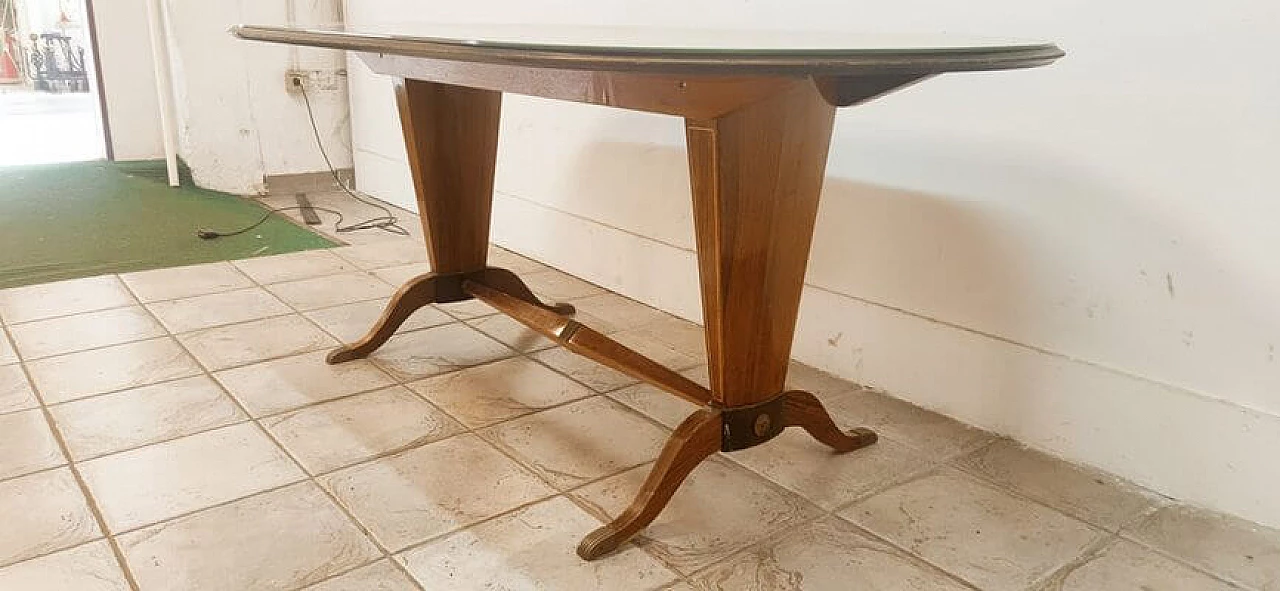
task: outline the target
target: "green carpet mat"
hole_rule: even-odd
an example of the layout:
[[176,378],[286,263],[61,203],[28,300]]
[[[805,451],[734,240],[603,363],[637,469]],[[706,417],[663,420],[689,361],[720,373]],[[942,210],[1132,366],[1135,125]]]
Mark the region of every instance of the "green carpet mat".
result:
[[334,246],[333,242],[277,215],[245,234],[205,241],[196,236],[196,229],[234,230],[254,222],[267,211],[250,199],[197,188],[185,177],[181,188],[168,187],[163,161],[120,163],[97,161],[36,166],[0,167],[0,288],[96,275],[269,255]]

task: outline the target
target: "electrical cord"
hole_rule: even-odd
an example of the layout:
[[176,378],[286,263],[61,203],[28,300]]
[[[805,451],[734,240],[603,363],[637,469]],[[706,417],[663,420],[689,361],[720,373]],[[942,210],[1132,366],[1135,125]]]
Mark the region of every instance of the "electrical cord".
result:
[[[367,229],[379,229],[395,234],[407,236],[409,232],[399,225],[399,221],[392,211],[380,203],[363,199],[345,185],[338,174],[324,148],[305,86],[300,84],[295,80],[294,84],[301,92],[317,147],[336,184],[349,196],[356,201],[379,210],[384,214],[348,225],[343,225],[345,218],[341,212],[327,208],[311,206],[313,210],[334,214],[338,217],[333,226],[336,233],[343,233]],[[266,222],[273,214],[284,211],[303,209],[303,206],[287,206],[268,210],[260,219],[249,225],[233,231],[219,231],[203,228],[198,229],[196,233],[199,238],[207,240],[238,235],[249,231]]]
[[[197,236],[203,239],[213,239],[223,237],[235,236],[250,231],[263,223],[275,213],[283,211],[303,209],[303,206],[288,206],[268,210],[264,215],[251,225],[246,226],[234,231],[228,231],[224,232],[203,228],[197,230]],[[348,231],[352,229],[340,229],[342,223],[344,218],[343,214],[339,211],[322,207],[313,206],[309,209],[334,214],[338,218],[335,224],[335,231],[341,232]]]

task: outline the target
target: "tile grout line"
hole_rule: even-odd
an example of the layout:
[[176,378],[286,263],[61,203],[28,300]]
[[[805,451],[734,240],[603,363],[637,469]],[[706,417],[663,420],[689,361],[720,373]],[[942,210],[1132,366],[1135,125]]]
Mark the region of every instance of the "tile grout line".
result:
[[[1002,438],[997,436],[993,439],[938,460],[927,460],[923,467],[911,473],[905,473],[898,478],[892,479],[884,486],[869,490],[842,504],[833,509],[833,513],[844,511],[876,495],[918,479],[927,473],[947,469],[955,471],[998,491],[1047,509],[1099,531],[1107,533],[1117,533],[1118,530],[1112,530],[1071,514],[1048,503],[979,472],[956,464],[959,460],[977,453],[1000,442]],[[907,447],[911,452],[920,453],[921,450],[890,437],[878,433],[880,438],[888,440]],[[1142,492],[1153,492],[1143,488]]]
[[[60,405],[112,394],[116,394],[144,387],[168,383],[201,375],[244,368],[259,363],[271,361],[276,361],[290,357],[319,351],[324,349],[318,348],[306,350],[285,355],[269,357],[256,361],[235,364],[209,372],[185,346],[177,337],[171,334],[167,334],[130,344],[152,341],[172,341],[181,347],[184,354],[199,365],[201,371],[173,378],[169,378],[153,382],[132,384],[125,387],[53,402],[52,405]],[[281,318],[294,315],[276,317]],[[249,321],[245,324],[257,321]],[[274,318],[261,319],[270,320]],[[191,333],[180,333],[184,335]],[[327,338],[328,333],[324,333]]]
[[[259,425],[271,440],[292,460],[300,467],[307,476],[307,482],[318,489],[348,521],[352,525],[368,540],[381,555],[378,560],[386,559],[400,572],[420,591],[426,591],[419,581],[408,570],[406,566],[401,564],[389,550],[330,490],[319,482],[316,476],[302,468],[299,460],[267,430]],[[325,580],[339,577],[364,566],[362,565],[333,575]],[[296,588],[301,589],[320,583],[316,581]]]
[[[300,483],[305,482],[317,488],[346,518],[348,523],[354,526],[380,553],[382,558],[388,558],[393,564],[397,563],[388,553],[386,548],[349,512],[345,506],[341,503],[322,485],[318,481],[284,445],[244,407],[240,400],[218,382],[210,369],[191,352],[186,345],[170,332],[170,336],[203,371],[207,378],[214,381],[234,403],[263,436],[274,445],[279,452],[285,455],[304,478],[273,489],[255,492],[224,503],[228,504],[267,493]],[[303,314],[290,304],[282,301],[283,303],[312,326],[327,336],[332,336],[311,319]],[[266,289],[252,278],[237,267],[231,265],[257,287]],[[418,586],[420,591],[425,591],[408,572],[404,571],[414,585]],[[219,505],[197,509],[188,514],[193,514],[211,509]],[[181,517],[175,517],[158,522],[161,524]],[[344,574],[365,565],[362,565],[338,574]],[[308,586],[315,583],[307,583],[300,588]],[[396,376],[391,376],[394,381]]]
[[[583,509],[591,517],[599,520],[595,512],[586,510],[572,493],[577,490],[616,476],[632,469],[652,463],[652,460],[612,473],[589,480],[572,489],[561,491],[551,484],[542,476],[522,462],[478,435],[472,434],[515,463],[519,467],[544,483],[554,494],[535,499],[469,524],[419,540],[396,552],[396,554],[404,554],[421,548],[461,532],[517,513],[537,504],[550,501],[560,496]],[[679,575],[674,569],[630,539],[623,544],[638,547],[657,562],[661,566]],[[608,520],[601,520],[602,525],[608,523]],[[583,532],[584,536],[590,532]]]
[[[686,574],[665,560],[648,544],[642,544],[639,540],[646,540],[644,533],[648,526],[639,531],[622,544],[627,545],[635,546],[663,566],[676,574],[682,582],[692,583],[694,576],[712,566],[717,565],[755,546],[772,540],[777,536],[781,536],[822,518],[823,514],[819,512],[812,517],[801,519],[715,561]],[[633,467],[582,485],[563,494],[585,512],[606,524],[612,519],[601,519],[600,516],[609,517],[603,508],[592,503],[577,493],[582,489],[634,469]],[[605,559],[616,554],[620,550],[615,550],[600,559]],[[655,462],[651,460],[639,466],[651,465]],[[799,498],[803,502],[809,503],[807,499]],[[788,495],[795,496],[788,492]]]
[[1115,532],[1107,532],[1102,536],[1091,542],[1078,554],[1051,568],[1037,576],[1026,588],[1030,590],[1041,591],[1056,577],[1061,573],[1068,573],[1089,563],[1114,546],[1119,537]]
[[937,564],[933,561],[882,535],[861,524],[852,521],[838,514],[858,503],[892,489],[923,478],[941,469],[942,464],[933,464],[911,474],[892,482],[876,491],[866,493],[856,500],[828,512],[831,517],[851,526],[870,538],[879,541],[911,558],[920,562],[973,589],[978,589],[977,585]]
[[[1098,532],[1099,536],[1081,551],[1064,562],[1040,574],[1027,589],[1035,589],[1046,582],[1061,569],[1072,564],[1086,556],[1098,546],[1116,539],[1132,541],[1173,561],[1215,579],[1238,585],[1244,588],[1248,587],[1206,570],[1154,547],[1142,544],[1123,535],[1123,528],[1145,519],[1151,514],[1160,509],[1160,505],[1153,505],[1131,519],[1129,523],[1114,530],[1110,530],[1069,514],[1055,507],[982,475],[970,472],[952,464],[956,460],[969,454],[959,454],[951,459],[935,463],[911,476],[897,480],[889,485],[863,495],[830,512],[834,517],[852,525],[899,550],[940,570],[957,579],[961,578],[929,560],[863,526],[837,514],[851,508],[855,505],[870,498],[945,469],[955,470],[987,487],[1049,510]],[[968,452],[971,454],[996,443],[998,439]]]
[[851,526],[871,539],[878,541],[914,560],[918,561],[948,578],[976,591],[981,591],[976,583],[972,583],[963,577],[946,569],[932,561],[885,537],[864,526],[849,521],[833,514],[834,518]]
[[[20,361],[19,364],[40,405],[39,407],[47,427],[50,431],[66,463],[64,464],[75,480],[86,505],[115,559],[127,584],[134,591],[139,591],[140,588],[136,579],[127,565],[124,554],[113,534],[107,526],[103,513],[79,469],[78,465],[73,461],[67,444],[47,405],[45,404],[43,395],[37,387],[25,363]],[[0,337],[7,338],[12,345],[12,340],[8,334],[8,326],[0,327]],[[63,550],[58,550],[25,559],[21,562],[53,554]]]
[[[476,429],[484,429],[491,426],[517,418],[523,417],[565,404],[588,398],[594,397],[594,395],[605,395],[615,393],[619,390],[630,388],[636,384],[627,385],[620,388],[606,391],[599,391],[573,378],[572,376],[564,374],[556,368],[548,366],[544,363],[523,353],[517,352],[516,356],[508,357],[489,362],[483,363],[479,365],[454,368],[454,370],[445,371],[434,375],[418,377],[408,380],[402,380],[386,371],[382,368],[374,363],[370,362],[372,367],[381,374],[387,375],[388,379],[391,380],[390,384],[378,386],[371,388],[356,390],[346,394],[338,395],[338,397],[328,398],[321,400],[314,400],[299,406],[286,408],[281,411],[275,411],[254,416],[252,413],[246,413],[246,420],[265,420],[265,418],[274,418],[305,409],[320,406],[324,404],[341,400],[358,397],[358,395],[375,393],[374,391],[391,389],[396,388],[403,388],[416,395],[416,397],[422,398],[421,394],[411,388],[412,383],[428,380],[462,371],[471,370],[478,367],[482,367],[494,363],[505,361],[509,359],[524,358],[528,361],[537,365],[544,367],[558,375],[570,380],[575,384],[579,385],[592,393],[584,397],[576,398],[565,402],[557,403],[547,407],[533,408],[528,412],[505,418],[501,421],[491,423],[487,423],[482,427],[476,427]],[[210,374],[219,374],[224,371],[241,370],[244,368],[282,360],[297,357],[307,356],[318,352],[325,351],[325,349],[314,349],[314,351],[308,351],[300,353],[287,354],[287,356],[279,357],[270,357],[236,366],[228,367],[224,370],[206,371],[202,371],[191,375],[175,377],[168,379],[152,382],[145,384],[132,385],[122,389],[103,391],[99,393],[87,395],[83,397],[69,399],[47,404],[51,408],[55,408],[68,406],[93,400],[121,394],[130,393],[134,390],[139,390],[167,384],[172,384],[177,381],[190,380],[194,377],[206,377],[213,382],[231,398],[238,400],[234,394],[230,394],[224,387],[220,380],[215,376]],[[112,450],[111,451],[77,459],[78,462],[87,462],[99,458],[140,448],[144,446],[165,443],[184,436],[201,434],[204,432],[210,431],[224,427],[235,425],[245,421],[234,422],[195,431],[187,432],[187,434],[174,436],[152,441],[145,443]],[[403,332],[396,335],[415,333],[419,331],[433,329],[440,326],[446,326],[456,324],[467,324],[467,322],[458,320],[451,320],[443,324],[421,327],[417,329],[404,330]],[[29,411],[38,407],[18,409],[16,411],[10,411],[0,412],[0,416],[6,416],[6,414],[12,414]],[[177,336],[171,335],[159,335],[144,340],[157,340],[173,338],[177,341]],[[441,408],[438,408],[440,412],[447,414],[454,420],[458,421],[457,417]],[[337,339],[337,336],[324,330],[322,326],[320,330]],[[13,477],[0,478],[0,482],[8,480]],[[491,339],[497,340],[492,335],[484,334]],[[284,316],[292,316],[297,315],[297,313],[290,313]],[[473,326],[468,325],[473,329],[479,331]],[[187,352],[187,348],[183,348],[183,352]],[[547,349],[539,349],[539,351],[547,351]],[[425,400],[428,402],[434,405],[430,400]],[[18,362],[11,365],[17,366]],[[238,322],[238,324],[243,324],[243,322]],[[32,384],[34,390],[36,386]],[[258,319],[261,320],[270,320],[268,319]],[[341,344],[342,340],[338,339]]]
[[130,527],[114,533],[116,537],[126,536],[159,526],[166,526],[176,521],[191,517],[207,511],[220,508],[258,496],[276,492],[283,489],[307,483],[309,479],[305,477],[279,484],[260,490],[235,497],[195,509],[184,511],[157,521],[147,522],[143,524]]
[[[397,382],[395,377],[387,374],[392,383],[361,389],[330,398],[308,402],[300,405],[255,416],[244,409],[240,403],[235,406],[245,415],[242,419],[230,423],[204,428],[174,436],[125,447],[88,457],[78,458],[77,461],[86,462],[108,456],[135,450],[152,445],[170,442],[182,438],[249,422],[280,418],[297,412],[386,390],[403,389],[419,399],[424,397],[409,386],[413,383],[481,367],[488,364],[480,364],[416,379],[407,383]],[[89,400],[127,393],[132,391],[200,377],[210,377],[203,373],[164,381],[53,404],[52,407],[66,406]],[[414,447],[441,440],[422,442],[415,445],[409,445],[391,452],[384,452],[366,459],[347,464],[315,474],[321,476],[378,457],[384,457]],[[496,423],[488,424],[479,428],[488,428],[516,418],[524,417],[557,406],[583,400],[599,394],[593,391],[590,395],[564,402],[548,407],[535,409],[523,414]],[[227,391],[217,378],[209,378],[224,394],[234,402],[239,402],[239,398],[234,394]],[[456,416],[437,406],[429,400],[423,400],[452,420],[461,423]],[[265,363],[309,355],[323,350],[317,350],[290,356],[262,361]],[[491,362],[493,363],[514,359],[517,357],[509,357]],[[370,366],[380,372],[386,373],[376,366]],[[236,368],[252,367],[258,363]],[[9,478],[0,479],[1,483]]]
[[804,528],[815,524],[825,519],[833,519],[838,522],[849,526],[872,540],[883,544],[912,560],[920,563],[933,572],[974,591],[981,591],[977,586],[927,560],[857,524],[852,523],[830,512],[826,512],[809,519],[804,520],[793,527],[762,539],[692,572],[688,576],[690,580],[703,576],[734,561],[739,558],[755,551],[772,547],[799,533]]
[[[112,311],[133,307],[146,308],[150,313],[149,305],[153,304],[170,302],[212,295],[220,295],[243,290],[258,288],[266,290],[272,297],[280,298],[267,287],[276,286],[284,283],[329,277],[338,275],[362,272],[370,275],[379,280],[389,284],[386,280],[374,275],[374,271],[383,270],[403,265],[399,264],[382,267],[372,267],[367,269],[335,253],[334,256],[339,258],[342,262],[353,266],[352,270],[327,272],[316,275],[281,281],[261,283],[251,277],[235,263],[244,260],[258,260],[257,258],[214,261],[176,267],[168,267],[138,271],[121,274],[106,274],[66,280],[73,281],[108,276],[116,277],[119,282],[128,290],[134,301],[129,303],[97,309],[85,310],[40,317],[16,322],[6,321],[0,324],[9,327],[13,327],[89,314]],[[246,286],[217,288],[213,291],[191,295],[187,295],[176,297],[168,297],[145,301],[138,298],[121,275],[175,269],[201,265],[212,265],[221,266],[217,263],[226,263],[239,273],[249,279],[252,285]],[[311,312],[376,299],[384,299],[388,296],[375,298],[325,306],[305,310]],[[76,352],[102,348],[109,345],[95,347],[68,352]],[[300,252],[314,252],[318,250],[328,252],[334,249],[314,249]],[[61,353],[38,358],[39,359],[63,355],[68,353]],[[240,322],[232,322],[216,326],[226,326]],[[277,256],[288,256],[297,253],[285,253]],[[11,289],[19,289],[26,286],[19,286]]]
[[[38,317],[15,322],[7,321],[0,324],[11,327],[66,318],[81,315],[111,311],[132,307],[145,307],[150,304],[174,301],[203,296],[221,294],[249,288],[245,286],[235,287],[217,287],[212,291],[198,294],[173,297],[160,298],[145,301],[139,298],[123,277],[134,274],[202,266],[221,266],[220,263],[231,266],[234,270],[247,277],[231,259],[171,267],[165,267],[120,273],[109,273],[27,286],[18,286],[1,290],[5,291],[38,285],[76,281],[105,277],[113,277],[129,294],[134,301],[124,304]],[[251,260],[249,259],[234,259],[238,260]],[[283,253],[286,255],[295,253]]]
[[[923,467],[903,474],[896,478],[890,479],[883,485],[866,491],[847,503],[828,510],[818,507],[824,512],[822,517],[828,517],[849,525],[873,539],[881,542],[911,558],[925,564],[950,578],[961,582],[966,586],[976,589],[977,587],[960,576],[945,569],[924,557],[873,531],[838,514],[851,507],[874,496],[916,480],[923,478],[945,466],[941,463],[927,462]],[[765,476],[743,467],[768,482],[781,486]],[[699,574],[705,573],[711,565],[700,570]],[[716,563],[724,564],[730,557]],[[803,496],[793,492],[798,496]]]
[[[19,348],[17,338],[13,337],[13,348],[16,356],[23,362],[35,362],[64,356],[84,351],[97,350],[119,345],[131,344],[159,338],[160,334],[135,338],[130,338],[123,341],[89,347],[81,348],[33,357],[29,356]],[[101,310],[82,312],[28,322],[15,325],[7,325],[11,333],[13,328],[54,320],[60,320],[104,312],[112,312],[134,308],[144,312],[149,312],[140,304],[131,304]],[[147,318],[161,327],[160,322],[149,313],[146,313]]]
[[[131,386],[122,389],[112,390],[106,392],[96,393],[85,396],[51,403],[47,406],[54,407],[58,407],[124,393],[143,388],[164,385],[179,381],[201,376],[203,372],[194,374],[161,380],[156,382]],[[162,336],[155,339],[156,340],[167,338]],[[12,413],[0,413],[1,416]]]
[[[944,461],[930,464],[919,470],[894,480],[884,487],[868,492],[849,502],[837,507],[831,511],[832,516],[858,528],[913,557],[925,562],[943,571],[956,578],[962,578],[930,560],[863,525],[841,515],[840,514],[873,497],[942,472],[949,468],[955,471],[955,468]],[[1080,523],[1106,537],[1112,533],[1073,517],[1043,503],[1032,499],[1022,499]],[[961,473],[979,484],[997,492],[1005,492],[1002,488],[981,478],[965,473]]]
[[[966,580],[902,546],[862,526],[838,515],[843,508],[828,510],[818,506],[818,515],[766,537],[723,558],[698,569],[688,575],[690,579],[703,575],[753,550],[770,546],[795,533],[801,529],[825,518],[830,518],[851,526],[865,535],[890,547],[906,556],[918,561],[949,578],[973,589],[978,589]],[[896,479],[892,479],[883,486],[866,492],[842,507],[847,508],[871,497],[906,483],[923,477],[943,466],[942,464],[928,464],[922,468]],[[733,462],[733,464],[777,488],[813,504],[801,495],[743,465]]]
[[[180,338],[208,330],[221,329],[268,320],[297,316],[316,325],[304,312],[293,311],[286,313],[245,320],[177,333],[173,333],[164,324],[158,324],[166,333],[136,340],[88,348],[30,360],[23,360],[24,363],[41,362],[110,348],[161,340],[172,340],[181,343]],[[266,357],[251,361],[234,363],[225,367],[209,370],[210,373],[226,371],[323,350],[318,348],[303,351]],[[54,402],[53,404],[61,404],[108,394],[112,394],[145,386],[169,382],[191,377],[196,374],[133,385],[123,388],[99,392],[75,398]],[[327,337],[331,337],[336,343],[341,344],[341,340],[322,328],[315,326]],[[435,325],[405,332],[414,332],[443,325]],[[370,300],[364,300],[348,303],[357,304],[384,298],[375,298]],[[341,304],[333,307],[339,307],[349,304]],[[325,343],[330,346],[335,343]]]
[[[0,565],[0,575],[9,568],[27,564],[34,561],[50,557],[55,554],[72,551],[96,544],[107,542],[104,535],[63,547],[55,550],[47,551],[10,563]],[[65,468],[65,465],[57,468]],[[58,591],[64,591],[60,589]]]
[[[114,394],[118,394],[140,388],[164,384],[195,377],[200,373],[172,378],[167,378],[154,382],[132,385],[125,387],[54,402],[51,406],[58,406]],[[129,344],[170,339],[180,343],[179,337],[207,329],[200,329],[179,333],[166,332],[165,334],[135,341],[86,349],[38,359],[34,361],[40,361]],[[241,369],[264,363],[283,360],[326,350],[321,348],[308,350],[281,355],[265,357],[258,360],[235,364],[206,372],[212,374]],[[261,321],[293,316],[300,316],[315,326],[315,322],[304,313],[298,312],[291,312],[285,314],[236,322],[208,328],[224,328]],[[455,319],[446,323],[408,330],[398,334],[405,334],[462,322]],[[341,345],[343,341],[329,331],[317,326],[321,332]],[[376,299],[351,302],[351,304],[365,303]],[[0,416],[14,412],[20,411],[0,412]],[[340,307],[350,304],[341,304],[333,307]],[[188,354],[195,361],[195,356]],[[386,372],[379,367],[379,371]],[[167,331],[166,327],[160,327]],[[332,342],[326,345],[332,346]],[[184,352],[188,351],[184,346]]]
[[[15,348],[22,361],[35,362],[64,357],[70,355],[153,340],[167,336],[173,336],[217,328],[222,328],[259,320],[263,320],[300,313],[293,311],[254,318],[215,324],[175,333],[157,317],[147,304],[132,304],[111,309],[70,314],[48,319],[57,320],[92,314],[104,311],[115,311],[135,307],[147,313],[148,318],[154,321],[165,333],[87,347],[83,347],[35,357],[27,357]],[[218,292],[208,295],[221,295],[234,292],[263,288],[257,287],[248,287],[225,292]],[[343,306],[349,304],[338,304],[338,305],[307,310],[311,312]],[[191,296],[165,301],[172,302],[201,296]],[[38,320],[22,324],[24,325],[37,323],[45,320]],[[270,291],[265,292],[275,298]],[[371,300],[360,300],[352,303]]]
[[[256,417],[244,410],[242,404],[236,404],[237,408],[244,416],[240,419],[232,422],[214,426],[198,428],[197,430],[121,448],[87,457],[78,458],[77,462],[86,462],[109,456],[136,450],[153,445],[171,442],[175,440],[253,421],[280,418],[288,414],[334,402],[342,401],[384,390],[403,388],[420,397],[405,385],[393,382],[389,384],[360,390],[328,399],[309,402],[302,405],[261,415]],[[220,381],[203,373],[137,387],[54,404],[53,407],[65,406],[112,395],[124,394],[137,390],[195,378],[207,378],[227,397],[234,403],[240,402],[236,395],[227,391]],[[316,352],[312,351],[297,356],[307,355]],[[0,479],[1,482],[8,479]]]
[[[1213,572],[1186,559],[1174,555],[1168,551],[1126,534],[1125,530],[1119,530],[1115,535],[1120,540],[1135,544],[1143,549],[1187,567],[1192,570],[1246,591],[1263,591],[1252,585],[1223,574]],[[1143,516],[1141,520],[1136,520],[1131,526],[1141,524],[1154,515],[1155,511],[1152,511],[1148,514]]]
[[[142,307],[143,303],[136,301],[120,305],[114,305],[98,309],[82,310],[69,313],[61,313],[53,316],[41,317],[16,322],[6,321],[2,325],[9,328],[46,321],[62,319],[80,315],[90,314],[113,311],[131,307]],[[84,280],[108,275],[100,275],[83,278]],[[21,289],[19,288],[7,288],[10,289]]]
[[960,460],[974,455],[1007,439],[997,437],[983,445],[940,462],[939,466],[948,468],[975,479],[1011,496],[1051,510],[1095,529],[1108,533],[1119,534],[1123,528],[1131,524],[1133,520],[1142,518],[1151,511],[1160,508],[1160,503],[1171,499],[1153,491],[1122,480],[1122,483],[1136,487],[1139,491],[1149,498],[1154,495],[1149,506],[1142,509],[1114,528],[1096,523],[1084,517],[1078,516],[1027,493],[1010,484],[1002,482],[974,468],[958,464]]
[[[9,483],[16,480],[30,476],[51,472],[62,468],[66,466],[66,462],[55,466],[44,467],[39,469],[0,478],[0,484]],[[41,410],[37,407],[19,412],[27,412]]]

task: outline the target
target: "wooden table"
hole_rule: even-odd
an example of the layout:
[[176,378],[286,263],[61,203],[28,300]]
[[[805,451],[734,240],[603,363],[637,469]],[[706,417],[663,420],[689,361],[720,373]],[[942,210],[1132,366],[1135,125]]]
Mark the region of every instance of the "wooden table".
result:
[[[835,112],[941,73],[1033,67],[1053,62],[1064,54],[1052,44],[994,40],[679,30],[542,27],[443,27],[396,25],[391,34],[375,29],[360,31],[241,26],[232,31],[240,38],[355,51],[375,71],[397,77],[396,95],[432,271],[409,281],[398,291],[375,326],[361,340],[331,352],[330,364],[365,357],[386,341],[407,317],[424,305],[477,298],[571,350],[701,406],[674,430],[633,503],[610,523],[585,536],[577,553],[590,561],[613,550],[656,518],[685,477],[703,460],[717,451],[731,452],[761,445],[793,425],[842,453],[875,443],[876,433],[862,427],[843,433],[811,392],[785,390],[785,378]],[[507,92],[680,116],[685,124],[711,388],[706,388],[572,319],[572,306],[545,304],[511,271],[486,265],[501,96]]]

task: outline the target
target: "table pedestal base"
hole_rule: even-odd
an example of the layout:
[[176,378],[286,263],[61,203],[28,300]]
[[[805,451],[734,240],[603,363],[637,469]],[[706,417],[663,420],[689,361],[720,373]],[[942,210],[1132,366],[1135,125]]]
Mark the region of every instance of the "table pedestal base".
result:
[[[877,440],[877,435],[867,428],[856,428],[846,434],[838,429],[827,412],[812,394],[804,391],[789,391],[768,402],[748,407],[718,409],[710,408],[699,410],[685,419],[666,443],[659,457],[633,502],[616,519],[586,535],[577,548],[578,555],[585,560],[592,560],[607,555],[654,520],[665,506],[688,474],[709,456],[718,451],[732,451],[752,447],[770,439],[786,427],[795,426],[803,428],[815,438],[842,453],[871,445]],[[748,428],[743,432],[736,429],[735,425]]]
[[578,556],[590,561],[610,553],[654,520],[689,473],[707,457],[719,451],[730,452],[753,447],[774,438],[789,426],[801,427],[819,441],[842,453],[875,443],[877,435],[865,427],[842,433],[813,393],[788,390],[760,403],[730,407],[718,406],[708,389],[566,316],[573,313],[572,305],[549,305],[540,301],[514,273],[501,268],[486,268],[475,272],[446,274],[428,273],[408,281],[397,293],[376,325],[359,342],[333,350],[326,359],[332,364],[365,357],[381,345],[415,310],[430,304],[479,299],[569,349],[705,407],[688,416],[669,438],[634,502],[613,521],[586,536],[577,548]]
[[334,364],[366,357],[387,341],[412,313],[424,306],[435,303],[449,303],[472,299],[471,295],[462,290],[463,281],[477,280],[494,286],[532,305],[561,314],[573,314],[575,310],[572,305],[560,303],[552,305],[541,302],[517,275],[506,269],[489,267],[477,271],[462,273],[427,273],[411,279],[396,292],[381,317],[364,337],[355,343],[340,347],[330,352],[326,358],[327,363]]
[[[396,94],[432,272],[409,281],[397,294],[378,323],[362,340],[329,354],[330,364],[363,357],[382,345],[413,311],[425,305],[477,298],[567,348],[702,407],[683,422],[669,440],[633,503],[612,522],[585,537],[577,552],[591,561],[612,551],[655,519],[687,476],[707,456],[761,445],[791,426],[802,427],[820,441],[842,452],[873,444],[877,436],[864,428],[843,434],[811,393],[786,390],[785,380],[836,105],[870,97],[907,80],[896,78],[867,86],[832,88],[807,78],[717,78],[703,82],[636,74],[596,75],[585,81],[568,74],[573,96],[592,102],[678,114],[685,118],[698,261],[706,336],[710,387],[705,387],[568,317],[572,308],[541,303],[514,273],[486,265],[502,91],[409,79],[397,85]],[[518,68],[502,79],[514,84],[528,82],[530,91],[550,88],[541,81],[525,80]]]

